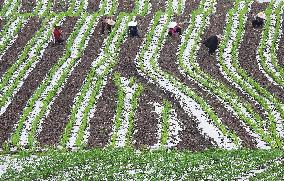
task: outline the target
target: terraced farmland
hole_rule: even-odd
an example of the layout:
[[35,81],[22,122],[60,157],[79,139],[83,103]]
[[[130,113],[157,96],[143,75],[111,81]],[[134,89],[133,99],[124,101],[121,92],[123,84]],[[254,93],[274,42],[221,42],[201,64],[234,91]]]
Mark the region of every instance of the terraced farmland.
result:
[[[284,1],[272,1],[268,3],[259,3],[253,0],[170,0],[166,1],[150,0],[74,0],[62,1],[42,0],[38,1],[0,0],[0,16],[4,19],[0,25],[0,147],[2,151],[42,151],[46,149],[80,150],[98,148],[167,149],[198,151],[217,149],[227,150],[244,149],[283,149],[284,139],[284,80],[283,15]],[[223,34],[218,51],[211,57],[202,42],[211,35]],[[172,21],[182,22],[182,35],[176,38],[167,37],[168,23]],[[60,45],[53,45],[52,40],[52,29],[55,24],[61,24],[65,41]],[[267,16],[263,29],[253,29],[251,23],[253,16],[263,10]],[[108,16],[115,17],[116,22],[110,34],[101,34],[101,21]],[[137,21],[140,37],[128,37],[128,23],[132,20]],[[277,157],[274,166],[283,165],[283,159]]]

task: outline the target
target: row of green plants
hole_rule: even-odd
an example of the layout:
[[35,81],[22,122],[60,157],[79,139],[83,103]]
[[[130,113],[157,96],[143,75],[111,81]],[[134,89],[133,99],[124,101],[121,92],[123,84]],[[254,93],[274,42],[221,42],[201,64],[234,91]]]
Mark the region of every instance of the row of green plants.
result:
[[[85,43],[93,27],[97,20],[97,15],[95,14],[90,18],[91,20],[87,25],[87,29],[83,33],[82,38],[76,47],[74,47],[74,41],[77,37],[83,26],[87,17],[86,15],[82,15],[80,20],[76,24],[74,30],[67,41],[66,46],[66,52],[57,62],[51,69],[44,80],[36,90],[32,96],[29,100],[18,123],[15,131],[12,136],[12,142],[14,146],[19,146],[19,140],[21,131],[26,121],[33,115],[33,118],[31,128],[29,132],[28,139],[28,146],[31,147],[36,143],[34,141],[36,132],[38,125],[46,112],[51,102],[60,89],[60,88],[64,83],[70,72],[74,67],[82,54],[85,47]],[[43,106],[39,108],[40,112],[35,115],[31,114],[34,110],[36,101],[41,101]],[[77,49],[77,53],[74,57],[70,57],[75,48]],[[57,78],[56,82],[53,86],[51,83],[54,78]],[[56,77],[56,75],[62,67],[62,73]],[[69,64],[64,68],[64,63],[69,60]],[[50,90],[47,90],[48,86],[50,86]]]
[[[10,19],[9,20],[4,26],[0,33],[1,40],[0,49],[0,55],[3,55],[5,51],[9,45],[13,40],[14,39],[21,29],[25,24],[28,20],[26,18],[20,17],[15,17],[15,16]],[[11,29],[13,30],[11,33]]]
[[[111,33],[105,41],[103,47],[102,51],[104,56],[99,57],[92,65],[91,69],[87,75],[84,84],[80,90],[79,94],[76,96],[74,106],[72,107],[71,114],[62,136],[61,144],[64,148],[68,142],[72,129],[77,118],[78,111],[87,97],[86,96],[87,92],[91,90],[96,90],[91,92],[90,99],[87,103],[87,107],[83,110],[83,118],[82,123],[79,130],[83,133],[85,131],[87,123],[88,123],[89,115],[91,109],[97,100],[96,101],[96,97],[103,87],[102,82],[116,64],[117,62],[117,53],[119,52],[119,48],[124,39],[126,32],[126,25],[129,20],[130,22],[130,17],[125,14],[126,13],[121,13],[118,17],[116,22],[117,22]],[[85,146],[81,144],[82,140],[77,138],[76,145],[78,147]],[[122,28],[122,32],[118,33],[118,28]],[[102,74],[96,71],[103,69]],[[109,48],[114,44],[114,50]],[[124,23],[121,22],[124,21]]]
[[[134,11],[129,15],[125,13],[120,13],[117,19],[115,26],[110,34],[103,44],[102,48],[103,55],[96,60],[96,61],[92,63],[92,67],[85,79],[84,84],[80,90],[79,94],[76,97],[72,108],[70,117],[62,135],[60,143],[63,147],[66,147],[71,135],[72,129],[76,121],[78,112],[84,102],[88,99],[84,109],[80,127],[76,138],[75,145],[78,148],[82,148],[86,145],[83,142],[83,137],[85,133],[90,117],[90,111],[94,106],[97,100],[97,97],[104,87],[104,83],[107,75],[111,72],[113,68],[117,63],[118,57],[119,48],[124,40],[127,32],[127,23],[136,15],[138,6]],[[92,91],[90,97],[86,97],[86,95],[91,89]],[[106,5],[106,1],[104,1],[104,8]],[[102,73],[98,73],[99,69]],[[143,7],[147,8],[148,6]],[[103,69],[103,71],[100,70]]]
[[[276,130],[276,119],[272,110],[272,109],[266,101],[268,100],[259,94],[261,93],[259,84],[255,81],[246,73],[244,69],[241,68],[238,62],[238,48],[242,40],[245,29],[245,24],[246,20],[245,17],[248,9],[244,8],[239,14],[237,18],[239,23],[238,27],[235,29],[236,36],[232,43],[232,48],[230,52],[232,59],[231,59],[233,67],[237,72],[237,74],[227,67],[227,65],[224,61],[223,55],[226,47],[227,47],[231,37],[232,37],[231,33],[234,32],[232,29],[233,21],[233,16],[234,12],[230,12],[231,14],[228,20],[227,27],[226,25],[224,36],[220,44],[219,58],[219,62],[221,67],[229,78],[238,85],[255,100],[262,106],[265,111],[266,109],[267,120],[265,121],[259,116],[254,116],[255,120],[254,121],[250,119],[244,118],[245,122],[249,125],[260,135],[262,139],[268,143],[273,147],[282,147],[282,142],[280,137]],[[250,114],[257,114],[252,110],[250,106],[247,106],[247,109],[252,113]],[[270,123],[270,126],[266,126],[267,123]],[[252,3],[252,1],[247,1],[248,3]],[[266,132],[269,130],[271,132]],[[268,127],[268,130],[265,128]]]
[[[21,4],[21,0],[5,0],[4,2],[4,6],[2,7],[0,12],[0,16],[7,16],[7,17],[14,13],[15,12],[19,12],[19,11]],[[10,12],[10,13],[7,12],[11,11]]]
[[[24,164],[23,169],[19,170],[10,168],[1,176],[1,180],[35,180],[57,178],[79,180],[115,180],[119,178],[125,180],[133,179],[140,180],[144,179],[151,180],[199,180],[203,179],[214,180],[234,180],[240,175],[256,168],[260,168],[268,162],[284,156],[282,150],[236,150],[232,151],[216,150],[209,150],[201,152],[194,152],[175,150],[143,150],[139,153],[133,149],[127,148],[122,149],[96,149],[87,151],[67,152],[63,150],[50,150],[46,152],[38,153],[34,153],[22,152],[17,155],[11,156],[11,158],[17,158],[19,162],[23,162],[34,155],[36,161]],[[277,167],[271,165],[267,171],[249,179],[256,180],[270,178],[272,180],[283,179],[282,163]],[[278,177],[273,175],[273,173],[278,173]]]
[[[261,65],[264,70],[275,82],[281,86],[283,86],[284,84],[283,78],[284,72],[283,66],[282,68],[277,61],[277,49],[279,45],[280,36],[281,36],[282,17],[281,15],[283,11],[284,2],[275,3],[277,2],[275,2],[273,6],[271,4],[270,8],[265,11],[266,17],[265,24],[260,44],[258,51]],[[269,56],[269,59],[266,58],[266,56]],[[276,18],[272,18],[273,15]],[[268,60],[270,59],[271,61]]]
[[162,121],[161,138],[161,144],[162,146],[166,145],[169,137],[169,122],[171,109],[172,107],[170,102],[166,100],[164,100],[163,103],[162,115],[161,117]]
[[[63,17],[57,17],[52,19],[51,17],[47,17],[43,22],[41,28],[36,32],[34,36],[27,44],[24,48],[22,52],[19,56],[16,62],[12,64],[12,66],[5,72],[1,78],[0,83],[0,89],[3,91],[0,97],[0,108],[3,109],[9,101],[15,92],[15,90],[19,88],[20,83],[25,79],[27,73],[33,68],[35,63],[40,60],[42,50],[45,48],[46,43],[48,43],[52,35],[52,28],[55,23],[59,23]],[[50,28],[47,32],[46,27]]]
[[[124,114],[127,109],[125,106],[125,101],[126,95],[125,88],[121,81],[121,77],[117,72],[114,76],[114,82],[116,86],[118,91],[117,94],[117,105],[116,112],[114,120],[114,126],[113,133],[111,137],[110,146],[115,148],[118,137],[117,133],[120,128],[122,123],[122,119],[126,118],[121,116]],[[131,105],[130,109],[128,113],[128,120],[126,120],[128,123],[128,128],[125,137],[125,146],[127,147],[131,147],[132,145],[134,129],[134,124],[135,112],[138,106],[138,99],[143,91],[143,87],[141,83],[137,84],[135,82],[135,78],[131,78],[129,87],[132,87],[136,84],[136,87],[131,97],[130,101]]]
[[[155,80],[157,76],[153,74],[157,74],[162,77],[166,78],[169,81],[177,88],[186,95],[192,98],[201,105],[202,109],[208,114],[210,118],[215,124],[222,132],[224,136],[228,136],[233,140],[236,145],[239,145],[240,141],[239,139],[234,132],[228,131],[211,108],[210,108],[204,100],[193,91],[188,88],[187,86],[182,83],[176,78],[168,73],[164,72],[159,69],[156,61],[156,57],[165,37],[165,36],[167,29],[167,23],[163,28],[163,32],[159,39],[159,43],[157,43],[156,50],[154,50],[155,54],[155,55],[151,57],[151,66],[152,66],[155,73],[146,72],[146,74]],[[153,24],[152,28],[149,33],[147,39],[148,40],[144,45],[144,46],[141,51],[141,54],[138,60],[139,66],[139,68],[145,72],[144,70],[145,68],[143,64],[143,55],[146,51],[151,41],[151,37],[152,37],[155,31],[155,27]],[[202,11],[204,3],[206,3],[206,1],[202,1],[198,11]],[[213,9],[213,4],[212,2],[210,9],[211,7],[211,12]]]
[[[199,15],[194,11],[191,20],[191,25],[186,32],[183,43],[179,46],[179,66],[181,67],[182,71],[186,73],[186,75],[197,81],[199,85],[211,92],[220,99],[224,103],[229,107],[233,108],[234,113],[239,119],[246,120],[251,119],[252,116],[258,119],[261,119],[259,115],[257,115],[250,105],[246,102],[242,102],[242,101],[239,97],[235,91],[229,88],[217,80],[213,78],[201,69],[196,61],[196,55],[198,51],[198,46],[207,21],[204,20],[209,16],[208,11],[203,17],[203,24],[195,30],[196,18]],[[244,1],[236,1],[234,7],[230,10],[228,14],[229,14],[228,19],[233,13],[238,11],[239,3]],[[194,44],[192,47],[187,47],[187,42],[190,38],[194,38]],[[190,48],[190,53],[188,57],[184,57],[185,51]],[[192,37],[193,31],[196,36]],[[248,110],[249,110],[251,115],[248,115]],[[248,9],[244,9],[241,11],[245,11]]]

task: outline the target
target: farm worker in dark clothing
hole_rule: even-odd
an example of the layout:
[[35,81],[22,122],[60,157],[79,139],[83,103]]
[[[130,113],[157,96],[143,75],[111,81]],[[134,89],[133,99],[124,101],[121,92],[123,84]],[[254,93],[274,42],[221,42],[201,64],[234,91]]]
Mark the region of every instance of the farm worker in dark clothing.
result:
[[265,18],[265,14],[263,12],[259,12],[254,18],[252,21],[252,24],[253,28],[258,28],[263,26]]
[[63,42],[62,35],[62,31],[61,27],[56,25],[55,27],[54,25],[53,36],[53,40],[55,44],[58,43],[59,43]]
[[133,21],[132,21],[128,23],[128,28],[129,26],[128,32],[132,38],[133,37],[138,36],[139,37],[137,25],[137,22]]
[[171,36],[177,36],[177,34],[181,35],[181,29],[180,25],[175,22],[170,22],[168,26],[169,30],[168,31],[168,35]]
[[115,21],[112,19],[106,18],[108,19],[104,19],[102,22],[102,31],[101,31],[103,35],[105,33],[105,29],[107,29],[108,33],[110,33],[112,29],[113,25],[114,27]]
[[202,43],[209,49],[209,54],[212,55],[216,51],[218,47],[219,41],[221,39],[221,35],[214,35],[210,36],[205,42]]

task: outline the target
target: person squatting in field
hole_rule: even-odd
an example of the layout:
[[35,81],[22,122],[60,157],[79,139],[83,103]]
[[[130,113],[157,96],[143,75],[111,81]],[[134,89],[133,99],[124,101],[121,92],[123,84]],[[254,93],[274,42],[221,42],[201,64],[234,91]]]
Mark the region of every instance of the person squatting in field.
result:
[[102,20],[102,25],[101,34],[105,34],[105,30],[107,30],[108,35],[111,31],[115,23],[115,21],[111,18],[106,18]]
[[265,18],[265,14],[263,12],[259,12],[254,18],[252,21],[252,25],[254,29],[255,28],[263,27],[264,22]]
[[63,42],[64,41],[62,37],[62,30],[60,26],[56,25],[54,27],[53,34],[53,38],[54,44],[59,44]]
[[213,35],[206,39],[203,43],[208,49],[209,51],[209,55],[210,55],[214,54],[217,49],[220,42],[220,40],[222,36],[220,34],[218,35]]
[[138,32],[137,23],[138,22],[132,21],[128,23],[128,34],[132,37],[136,37],[134,36],[140,37]]
[[174,37],[178,37],[176,36],[181,35],[181,28],[180,24],[179,24],[175,22],[170,22],[168,26],[169,30],[168,28],[168,36]]

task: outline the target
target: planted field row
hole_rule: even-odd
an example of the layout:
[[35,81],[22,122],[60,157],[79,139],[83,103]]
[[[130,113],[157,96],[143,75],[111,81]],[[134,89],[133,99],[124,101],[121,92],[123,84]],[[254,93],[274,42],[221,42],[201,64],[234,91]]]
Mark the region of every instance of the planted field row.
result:
[[[71,0],[67,2],[57,1],[47,1],[31,2],[6,0],[0,13],[7,17],[12,12],[19,12],[26,8],[38,13],[38,17],[16,16],[5,22],[1,30],[0,59],[1,64],[0,93],[0,143],[2,147],[25,148],[33,148],[51,146],[74,149],[96,146],[124,147],[133,146],[140,148],[145,146],[153,148],[171,147],[188,148],[195,150],[216,147],[227,149],[235,149],[243,147],[262,148],[283,148],[283,126],[283,98],[279,95],[283,92],[282,78],[283,69],[276,56],[281,37],[283,2],[261,5],[251,0],[238,0],[233,2],[205,0],[194,2],[172,0],[156,3],[147,0],[127,1],[129,2],[104,0],[96,2]],[[202,43],[206,35],[223,34],[217,53],[213,56],[208,57],[206,50]],[[267,18],[263,29],[251,30],[251,13],[260,10],[264,10]],[[61,24],[64,30],[64,44],[54,46],[52,42],[52,29],[55,24]],[[116,21],[111,33],[104,35],[100,34],[102,18],[112,14]],[[168,26],[171,21],[181,22],[183,29],[180,37],[172,38],[167,35]],[[138,21],[138,32],[140,37],[127,37],[129,21]],[[249,59],[252,65],[246,64],[244,56],[242,49],[245,45],[247,49],[254,47],[253,58]],[[253,41],[258,43],[249,43],[251,31],[257,31]],[[252,72],[253,61],[257,65]],[[97,8],[89,8],[90,3]],[[219,19],[220,23],[213,22]]]

